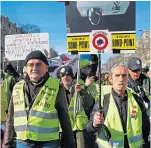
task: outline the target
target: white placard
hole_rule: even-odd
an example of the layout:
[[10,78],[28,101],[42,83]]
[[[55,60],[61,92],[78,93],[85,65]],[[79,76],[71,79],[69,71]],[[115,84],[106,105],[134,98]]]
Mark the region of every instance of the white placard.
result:
[[26,56],[32,51],[39,50],[41,51],[47,56],[48,53],[50,53],[49,44],[49,34],[47,33],[35,33],[31,34],[25,34],[7,35],[5,37],[5,56],[8,60],[8,61],[25,60]]

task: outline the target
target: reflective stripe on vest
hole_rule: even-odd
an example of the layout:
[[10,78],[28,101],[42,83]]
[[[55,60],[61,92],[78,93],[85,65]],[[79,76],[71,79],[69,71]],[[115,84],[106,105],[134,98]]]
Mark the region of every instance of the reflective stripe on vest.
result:
[[34,102],[29,112],[29,116],[27,121],[27,112],[25,108],[25,101],[23,89],[24,85],[24,81],[21,81],[17,83],[14,87],[13,92],[14,114],[14,124],[15,130],[17,134],[17,139],[25,140],[28,139],[36,141],[49,141],[59,139],[59,121],[57,112],[54,106],[55,106],[56,98],[58,93],[59,87],[59,80],[51,78],[49,78],[44,85],[40,90],[34,101]]
[[34,126],[29,126],[23,125],[21,126],[15,126],[15,130],[18,131],[25,131],[26,130],[39,133],[44,133],[48,134],[51,133],[58,132],[59,128],[60,127],[50,128],[42,128]]
[[[30,115],[35,116],[40,118],[51,119],[57,119],[58,118],[58,114],[57,113],[51,114],[37,111],[32,111],[31,110]],[[16,111],[18,112],[14,112],[14,117],[19,117],[26,116],[26,112],[24,111]]]
[[134,143],[139,141],[142,140],[143,136],[142,138],[142,134],[139,134],[141,135],[129,137],[129,141],[130,143]]
[[123,147],[123,141],[111,140],[110,139],[109,144],[110,146],[115,147]]
[[[70,107],[69,109],[68,107],[68,111],[74,111],[74,107]],[[83,111],[83,106],[81,106],[80,109],[80,111]],[[76,110],[78,110],[79,109],[76,105]]]
[[[124,147],[124,142],[123,141],[109,140],[108,145],[111,147]],[[135,143],[141,140],[142,140],[142,133],[141,135],[135,136],[130,137],[129,140],[130,143]],[[106,140],[106,138],[102,136],[100,137],[104,140]],[[98,144],[102,146],[102,148],[103,148],[103,145],[101,145],[101,142]],[[138,146],[138,148],[140,147],[140,148],[143,146]],[[104,148],[105,148],[105,147],[104,146]]]
[[110,98],[110,102],[109,107],[105,120],[104,124],[107,126],[110,131],[112,136],[108,143],[108,141],[102,128],[100,128],[100,132],[99,132],[97,140],[98,145],[100,145],[104,148],[113,148],[111,147],[123,148],[124,146],[124,135],[127,135],[128,140],[130,148],[134,148],[141,147],[142,145],[143,140],[142,137],[142,114],[141,110],[139,106],[135,100],[131,92],[127,90],[128,96],[128,101],[127,108],[128,106],[127,113],[127,133],[125,133],[123,132],[123,128],[118,110],[111,93]]
[[[106,141],[109,147],[124,147],[124,145],[123,140],[109,140],[109,143],[108,141],[105,136],[105,135],[100,132],[99,135],[99,136],[102,140]],[[98,143],[101,144],[102,141],[99,139],[96,140],[101,142]],[[103,147],[103,146],[102,145],[102,147]]]

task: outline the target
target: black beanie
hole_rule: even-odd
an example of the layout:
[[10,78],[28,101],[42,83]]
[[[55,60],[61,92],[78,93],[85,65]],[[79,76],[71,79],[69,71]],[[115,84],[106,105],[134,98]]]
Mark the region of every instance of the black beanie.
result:
[[68,75],[72,77],[73,79],[74,77],[74,76],[72,68],[69,66],[63,66],[60,70],[60,74],[61,76]]
[[49,65],[46,57],[40,50],[35,50],[37,51],[33,51],[28,54],[25,60],[25,64],[27,64],[27,62],[31,59],[38,59],[42,61],[47,65]]

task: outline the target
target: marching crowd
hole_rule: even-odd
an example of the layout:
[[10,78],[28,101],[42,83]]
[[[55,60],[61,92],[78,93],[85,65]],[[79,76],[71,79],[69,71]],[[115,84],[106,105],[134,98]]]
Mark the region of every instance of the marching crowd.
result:
[[141,147],[146,148],[150,148],[150,101],[151,97],[150,80],[150,75],[151,71],[150,67],[142,68],[142,62],[139,58],[135,57],[128,59],[128,63],[126,65],[122,63],[114,63],[110,70],[110,74],[102,76],[102,85],[97,78],[101,75],[98,71],[98,56],[95,54],[91,54],[89,60],[82,60],[80,63],[80,74],[78,82],[76,79],[77,75],[73,75],[73,69],[69,65],[63,66],[59,69],[59,74],[57,79],[49,76],[48,65],[47,59],[41,51],[37,50],[28,54],[25,60],[25,66],[23,70],[23,75],[21,78],[10,63],[7,64],[4,73],[4,80],[1,86],[1,139],[2,141],[1,146],[4,148],[81,148],[137,148]]

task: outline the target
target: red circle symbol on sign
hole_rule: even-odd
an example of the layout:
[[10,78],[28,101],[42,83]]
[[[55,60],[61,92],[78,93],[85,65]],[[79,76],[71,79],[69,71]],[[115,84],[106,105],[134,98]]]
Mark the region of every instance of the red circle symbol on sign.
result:
[[[98,50],[102,50],[106,48],[108,44],[108,40],[106,36],[102,34],[98,34],[93,38],[92,42],[93,46]],[[99,39],[97,38],[105,40],[104,41],[104,45],[102,47],[98,47],[100,46],[96,44],[96,40]]]

